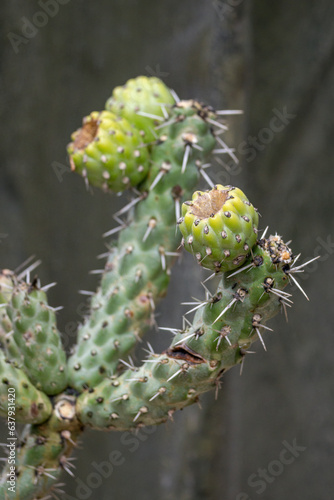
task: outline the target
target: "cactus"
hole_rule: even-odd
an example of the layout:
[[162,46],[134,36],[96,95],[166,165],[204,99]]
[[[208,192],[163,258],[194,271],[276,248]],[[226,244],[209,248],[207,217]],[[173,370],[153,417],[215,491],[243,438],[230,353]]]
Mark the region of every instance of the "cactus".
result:
[[[85,177],[87,183],[105,190],[118,191],[131,187],[135,197],[116,215],[120,225],[109,233],[119,232],[118,241],[110,243],[99,287],[90,300],[90,313],[79,327],[77,344],[66,361],[56,323],[56,311],[47,303],[46,290],[36,278],[30,283],[30,272],[15,273],[4,269],[0,275],[0,414],[13,423],[14,401],[16,421],[28,424],[23,431],[13,466],[8,459],[0,483],[1,498],[30,500],[48,498],[62,491],[56,483],[63,469],[73,476],[70,456],[85,426],[103,430],[134,430],[142,426],[160,424],[171,418],[174,412],[196,402],[202,393],[219,387],[219,380],[226,371],[236,365],[242,365],[250,345],[259,339],[265,349],[264,334],[271,329],[265,323],[279,311],[291,305],[290,294],[284,289],[306,263],[296,267],[296,258],[280,236],[257,237],[258,214],[244,193],[235,187],[218,185],[207,191],[195,191],[200,175],[209,180],[203,169],[216,143],[215,125],[222,128],[213,109],[193,100],[181,101],[157,78],[139,77],[116,89],[107,104],[107,110],[92,113],[74,135],[68,149],[73,169]],[[206,290],[205,300],[193,303],[194,319],[180,328],[164,327],[175,334],[171,344],[160,354],[150,350],[146,360],[137,368],[128,356],[148,327],[155,323],[155,303],[166,294],[172,265],[183,247],[195,256],[200,265],[214,271],[220,280],[215,290]],[[127,156],[126,167],[119,168],[123,155]]]

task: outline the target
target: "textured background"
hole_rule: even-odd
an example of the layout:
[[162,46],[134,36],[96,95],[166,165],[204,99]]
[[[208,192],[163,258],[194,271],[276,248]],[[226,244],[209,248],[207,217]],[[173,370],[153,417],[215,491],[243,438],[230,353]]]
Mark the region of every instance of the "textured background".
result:
[[[79,126],[82,117],[94,109],[101,109],[114,87],[139,74],[159,76],[183,98],[195,97],[218,107],[244,108],[245,115],[230,121],[229,143],[236,147],[242,166],[228,171],[215,169],[211,175],[217,181],[239,185],[262,213],[261,225],[290,239],[295,253],[302,251],[305,260],[318,254],[322,257],[304,273],[302,283],[310,297],[309,304],[297,289],[287,325],[283,315],[270,322],[276,332],[266,336],[267,354],[257,345],[257,354],[248,358],[242,378],[237,369],[226,374],[217,402],[211,393],[202,398],[202,410],[195,406],[175,416],[175,422],[137,435],[88,433],[78,454],[76,480],[66,476],[68,498],[110,500],[123,498],[176,500],[282,500],[329,500],[333,498],[334,397],[333,384],[333,289],[330,285],[334,264],[333,184],[334,66],[334,5],[330,0],[266,2],[262,0],[169,1],[165,2],[130,0],[96,1],[64,0],[56,15],[43,19],[39,2],[19,0],[1,3],[1,77],[0,256],[1,267],[14,268],[33,253],[44,262],[38,271],[43,283],[59,282],[49,295],[52,306],[65,305],[58,319],[67,346],[74,340],[74,328],[84,307],[77,289],[93,289],[97,281],[86,272],[99,266],[94,255],[105,251],[101,234],[112,227],[112,215],[125,201],[96,191],[89,196],[81,179],[68,173],[65,149],[71,132]],[[188,256],[174,275],[167,300],[159,307],[159,324],[178,326],[183,309],[178,303],[200,293],[200,271]],[[102,478],[95,468],[108,460],[109,451],[117,449],[125,460]],[[149,337],[156,350],[164,348],[168,343],[161,333]],[[285,446],[297,443],[296,456],[282,453]],[[294,458],[288,465],[280,461],[284,456]],[[46,24],[34,30],[28,22]],[[23,41],[10,34],[30,36]]]

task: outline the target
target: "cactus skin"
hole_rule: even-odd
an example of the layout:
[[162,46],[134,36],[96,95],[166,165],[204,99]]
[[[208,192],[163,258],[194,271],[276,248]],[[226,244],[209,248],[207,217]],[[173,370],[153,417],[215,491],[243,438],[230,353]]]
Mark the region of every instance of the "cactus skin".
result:
[[[182,196],[189,196],[198,181],[198,166],[206,161],[207,156],[214,146],[215,140],[210,127],[200,115],[202,108],[189,101],[173,108],[176,123],[169,127],[169,134],[165,134],[152,149],[151,158],[153,165],[148,178],[145,182],[143,198],[129,218],[128,227],[121,231],[117,247],[112,248],[106,264],[100,287],[91,302],[91,315],[78,331],[78,344],[69,360],[69,371],[70,385],[79,391],[95,386],[105,378],[111,376],[115,373],[120,360],[134,347],[138,339],[152,323],[155,302],[165,295],[169,279],[171,260],[166,253],[175,252],[180,243],[180,238],[175,229],[176,220],[175,205]],[[193,149],[186,170],[181,174],[182,162],[190,133],[202,149]],[[162,178],[155,184],[158,174]]]
[[[44,393],[38,390],[30,381],[22,370],[16,367],[14,363],[7,359],[2,351],[0,351],[0,414],[5,417],[9,415],[14,415],[14,420],[25,423],[38,424],[44,422],[51,415],[52,407],[50,400]],[[9,388],[15,390],[15,409],[13,413],[8,413],[8,403]]]
[[[192,326],[176,335],[170,347],[160,355],[154,355],[139,368],[128,369],[118,377],[105,380],[94,389],[79,396],[77,403],[77,413],[82,423],[100,429],[111,429],[122,430],[165,422],[175,410],[183,408],[197,401],[200,394],[216,387],[222,374],[233,366],[242,362],[249,346],[259,338],[259,332],[265,322],[281,310],[282,301],[286,300],[287,295],[277,295],[289,282],[286,272],[293,259],[292,252],[279,237],[271,237],[267,240],[261,240],[254,250],[254,256],[247,261],[246,269],[231,277],[223,275],[215,294],[208,302],[204,302],[195,315]],[[271,293],[274,287],[275,293]]]
[[227,186],[218,185],[206,192],[197,191],[193,194],[192,201],[184,202],[182,206],[182,216],[178,222],[180,230],[183,236],[183,244],[188,251],[193,253],[203,267],[219,272],[230,271],[239,267],[245,260],[250,251],[255,244],[257,238],[258,214],[243,192],[238,188]]
[[19,282],[14,287],[10,301],[7,306],[7,314],[12,324],[13,332],[13,338],[21,354],[22,362],[22,368],[36,388],[49,395],[58,394],[66,388],[67,384],[66,355],[61,343],[61,338],[56,326],[55,311],[48,305],[45,292],[39,289],[35,281],[30,285],[24,282]]
[[[129,120],[140,132],[145,143],[149,143],[156,140],[156,134],[154,131],[154,127],[161,124],[161,121],[170,113],[170,109],[175,103],[174,97],[164,83],[159,79],[155,77],[151,77],[139,76],[140,77],[128,80],[125,85],[117,87],[113,90],[112,96],[106,101],[106,109]],[[156,119],[138,114],[142,112],[151,115],[156,116]]]
[[146,176],[149,168],[148,159],[148,150],[143,144],[138,130],[127,120],[107,111],[92,112],[88,117],[84,118],[82,127],[72,134],[72,141],[67,147],[72,170],[84,176],[88,183],[106,190],[111,189],[116,192],[120,192],[130,187],[137,186]]

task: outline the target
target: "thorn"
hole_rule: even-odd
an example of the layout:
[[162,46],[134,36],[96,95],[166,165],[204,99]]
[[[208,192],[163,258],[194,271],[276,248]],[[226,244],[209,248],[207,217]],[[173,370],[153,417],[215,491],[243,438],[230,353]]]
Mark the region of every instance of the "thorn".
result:
[[104,269],[95,269],[97,270],[93,270],[89,271],[89,274],[94,275],[102,274],[104,273]]
[[[310,300],[306,293],[301,286],[294,276],[291,274],[289,274],[289,278],[291,278],[296,285],[306,298],[309,301]],[[285,301],[289,299],[284,298]]]
[[142,406],[144,407],[141,407],[136,415],[133,420],[134,423],[141,415],[146,413],[148,412],[148,408],[146,406]]
[[181,174],[182,174],[185,172],[187,165],[189,157],[191,151],[191,147],[188,143],[185,147],[185,150],[182,163]]
[[46,292],[57,284],[58,283],[55,282],[51,283],[42,287],[41,290],[45,292]]
[[170,120],[166,121],[160,125],[156,127],[155,126],[155,130],[158,130],[167,126],[171,125],[178,122],[176,121],[179,121],[178,118],[174,117],[173,116]]
[[143,237],[143,240],[141,241],[145,242],[148,237],[153,229],[156,227],[157,223],[156,219],[152,217],[149,221],[148,224],[148,226]]
[[167,379],[167,383],[168,382],[177,376],[181,373],[186,371],[189,367],[188,363],[184,363],[179,370],[178,370],[171,376]]
[[219,128],[225,131],[229,129],[228,128],[226,125],[224,125],[217,121],[209,118],[206,118],[206,121]]
[[[191,313],[204,306],[209,302],[203,301],[205,302],[202,302],[192,309],[188,311],[185,313],[186,315]],[[183,303],[180,305],[191,305],[194,303]]]
[[240,376],[242,375],[243,371],[244,364],[245,358],[245,356],[244,356],[241,362],[240,371]]
[[[270,288],[267,290],[271,293],[272,293],[277,296],[281,299],[292,304],[294,303],[284,295],[280,293],[282,291],[277,291],[277,289],[273,290],[274,289]],[[291,277],[292,279],[292,276]]]
[[281,305],[282,305],[286,321],[288,324],[288,317],[287,313],[286,304],[282,301],[281,300]]
[[260,240],[264,239],[267,232],[269,228],[269,226],[267,226],[262,234],[260,238]]
[[161,330],[165,330],[170,332],[174,335],[178,335],[177,334],[182,332],[182,330],[174,329],[175,328],[163,327],[157,327]]
[[199,168],[199,172],[211,188],[215,187],[214,186],[214,184],[210,178],[203,169],[204,168]]
[[178,103],[180,102],[180,99],[177,94],[174,90],[175,89],[169,89],[169,90],[173,97],[177,104]]
[[33,263],[27,268],[19,274],[17,276],[18,281],[22,280],[25,276],[26,278],[26,282],[29,283],[30,281],[30,272],[32,271],[40,265],[42,261],[41,260],[37,260],[37,261]]
[[153,115],[155,114],[148,113],[144,111],[140,111],[136,112],[136,114],[141,116],[150,118],[156,120],[160,121],[164,121],[164,118],[158,115]]
[[93,296],[95,293],[91,291],[81,290],[79,290],[78,293],[82,295],[91,296]]
[[161,265],[163,270],[165,271],[166,269],[166,265],[165,250],[163,246],[160,246],[159,249],[159,251],[161,259]]
[[[316,256],[318,257],[313,258],[297,267],[293,267],[297,259],[297,258],[295,260],[293,264],[289,270],[285,272],[288,274],[295,273],[293,272],[298,272],[298,271],[312,262],[320,258],[320,256]],[[297,257],[299,257],[300,253],[299,255]]]
[[255,329],[260,340],[265,351],[267,351],[265,344],[258,328],[256,326]]
[[174,344],[175,346],[181,344],[186,340],[190,338],[195,336],[196,334],[196,332],[191,333],[193,334],[188,335],[185,337],[184,337],[179,341]]
[[35,255],[33,255],[28,258],[22,263],[14,269],[14,273],[16,274],[24,267],[35,258]]
[[130,210],[130,209],[144,198],[144,196],[142,195],[134,199],[126,205],[120,210],[114,214],[114,218],[125,213]]
[[159,104],[159,105],[161,109],[164,116],[164,118],[165,120],[169,118],[169,115],[166,109],[166,105],[162,103]]
[[212,324],[214,324],[224,315],[226,311],[232,307],[238,300],[237,298],[233,298],[229,303],[219,315]]
[[[126,225],[124,224],[121,225],[108,231],[104,233],[103,233],[102,237],[107,237],[120,231],[126,227]],[[108,253],[104,254],[101,255],[105,256],[108,256]],[[102,256],[98,256],[98,258],[103,258]]]
[[160,395],[162,395],[166,392],[166,388],[164,387],[160,387],[156,394],[153,395],[149,400],[149,402],[153,401],[154,399]]
[[178,221],[179,220],[181,215],[180,210],[180,200],[181,199],[177,198],[175,200],[175,213],[176,221]]
[[219,110],[214,112],[216,113],[214,114],[221,115],[237,115],[242,114],[245,112],[242,110]]
[[238,269],[238,270],[227,276],[227,278],[231,278],[231,277],[236,275],[241,272],[252,267],[254,267],[254,263],[253,262],[249,264]]
[[127,401],[129,399],[129,395],[127,394],[123,394],[123,395],[117,398],[115,398],[111,400],[109,401],[111,402],[121,401],[119,400]]
[[215,274],[214,272],[213,274],[209,275],[209,277],[205,279],[202,283],[203,284],[217,276],[216,272]]
[[217,142],[224,148],[222,149],[217,149],[213,150],[213,154],[228,154],[233,161],[237,164],[239,163],[239,161],[237,157],[234,153],[235,149],[231,148],[229,148],[225,142],[219,137],[216,137]]

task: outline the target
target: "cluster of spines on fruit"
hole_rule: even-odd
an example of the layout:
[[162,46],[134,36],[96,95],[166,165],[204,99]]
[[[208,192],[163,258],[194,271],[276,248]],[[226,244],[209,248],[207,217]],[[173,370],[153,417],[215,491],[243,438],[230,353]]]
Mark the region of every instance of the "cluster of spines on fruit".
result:
[[[259,338],[264,346],[263,332],[270,329],[264,323],[280,310],[291,306],[290,294],[284,290],[294,272],[302,272],[304,264],[296,267],[297,258],[278,235],[258,238],[258,213],[243,192],[234,186],[213,185],[205,170],[210,153],[214,151],[236,157],[216,132],[227,128],[219,119],[219,112],[194,100],[182,101],[157,78],[138,77],[115,89],[104,110],[92,112],[73,135],[68,150],[72,169],[84,177],[86,184],[117,192],[131,189],[133,199],[114,216],[118,224],[107,235],[119,234],[119,239],[109,244],[100,284],[96,293],[82,292],[90,296],[90,313],[79,327],[77,343],[67,361],[56,324],[56,310],[47,303],[46,292],[37,279],[30,280],[31,266],[19,275],[5,269],[0,276],[0,342],[0,415],[8,416],[8,387],[14,388],[16,395],[16,420],[28,424],[19,443],[15,466],[15,489],[9,490],[7,480],[9,465],[4,469],[0,490],[3,497],[10,499],[36,499],[49,498],[47,491],[62,492],[56,482],[63,469],[73,475],[70,455],[83,428],[87,426],[99,429],[134,430],[144,425],[159,424],[172,417],[174,411],[196,402],[203,392],[219,387],[219,379],[226,370],[243,361],[250,345]],[[189,313],[195,312],[192,323],[184,316],[182,328],[163,327],[174,335],[171,345],[160,355],[149,346],[147,359],[137,368],[129,355],[146,329],[155,323],[155,303],[166,294],[172,264],[179,255],[180,244],[193,254],[198,262],[220,279],[217,289],[211,293],[207,287],[205,300],[193,303]],[[195,191],[200,175],[209,183],[211,190]]]

